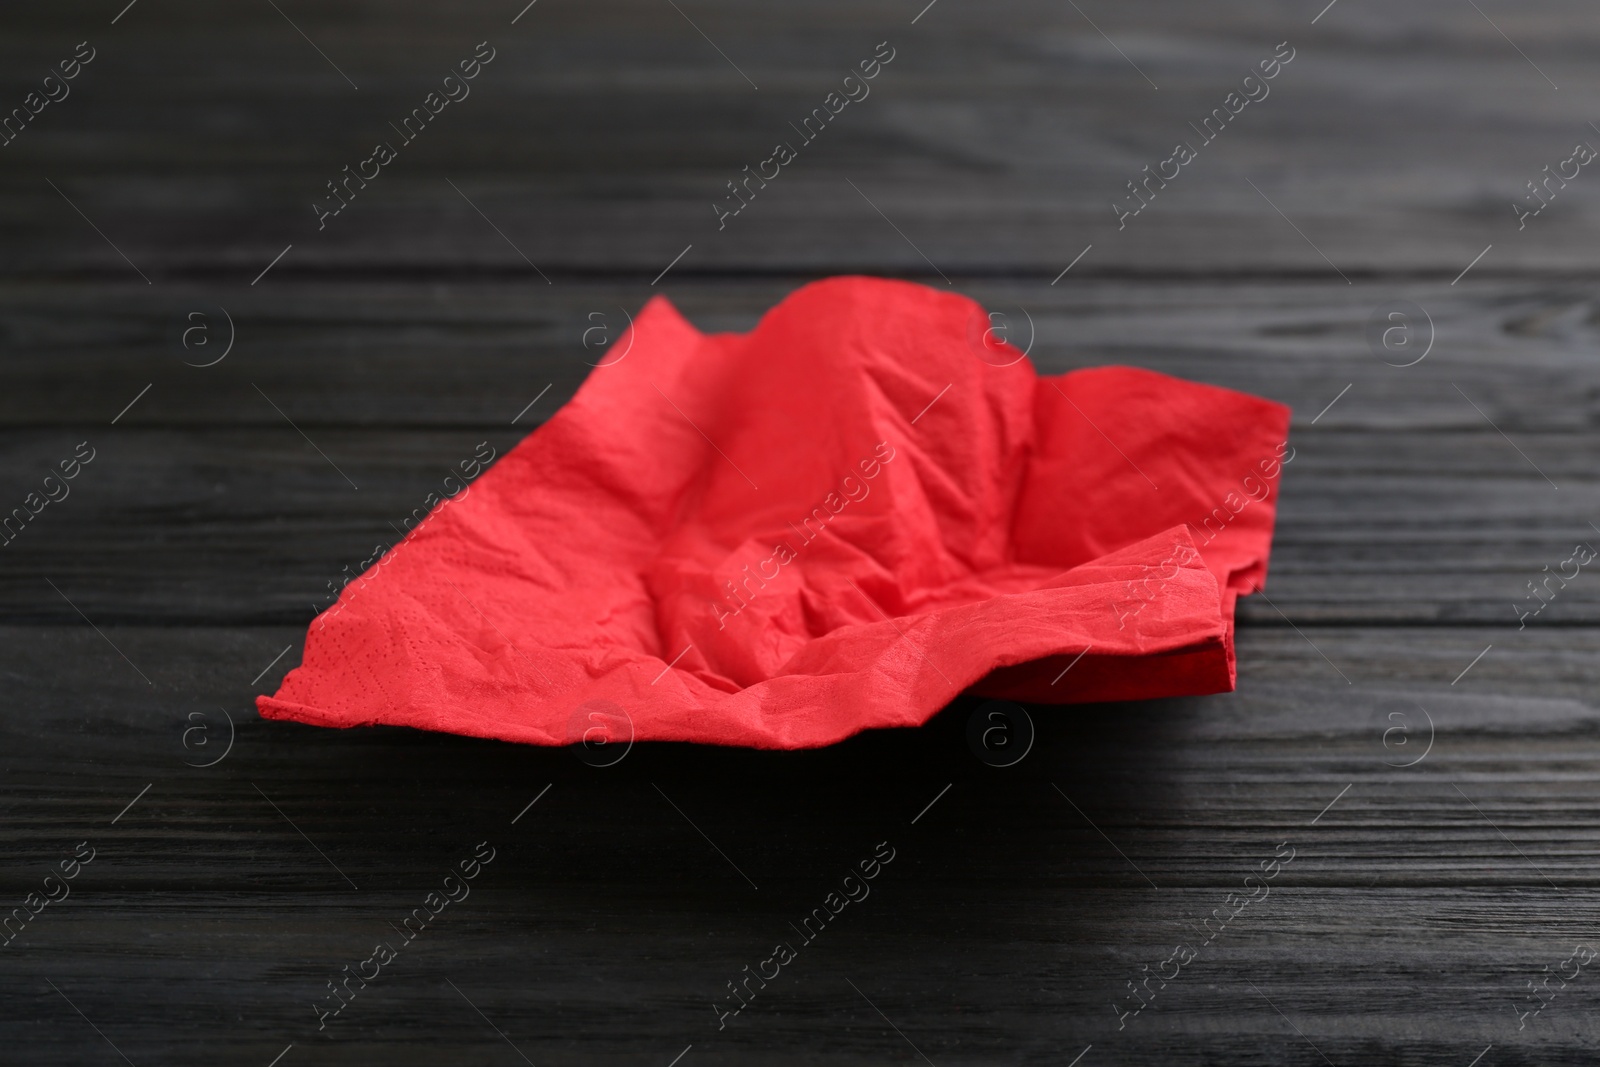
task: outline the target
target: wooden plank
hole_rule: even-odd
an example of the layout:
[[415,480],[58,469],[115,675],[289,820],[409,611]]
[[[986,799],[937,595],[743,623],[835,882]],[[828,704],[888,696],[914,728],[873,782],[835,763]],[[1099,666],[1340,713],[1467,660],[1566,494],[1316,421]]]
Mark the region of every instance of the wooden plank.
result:
[[[1091,1041],[1104,1059],[1299,1063],[1310,1053],[1252,984],[1337,1063],[1368,1056],[1471,1059],[1485,1044],[1558,1058],[1595,1040],[1591,993],[1578,981],[1523,1033],[1509,1004],[1587,935],[1579,919],[1595,892],[1598,824],[1589,796],[1593,707],[1593,631],[1549,631],[1536,652],[1486,657],[1454,688],[1430,666],[1460,659],[1457,633],[1310,628],[1305,636],[1336,662],[1362,665],[1356,686],[1344,687],[1303,637],[1282,629],[1241,633],[1241,690],[1232,696],[1035,712],[1036,751],[1008,771],[978,764],[962,742],[968,701],[923,730],[882,732],[809,754],[640,745],[615,767],[595,770],[562,752],[389,730],[331,731],[252,720],[242,705],[252,676],[296,630],[114,627],[106,634],[157,678],[149,689],[88,628],[7,628],[0,635],[12,696],[29,714],[5,720],[1,888],[20,900],[64,848],[87,838],[97,850],[68,902],[47,909],[10,948],[2,1033],[49,1061],[91,1056],[98,1039],[43,982],[51,979],[137,1063],[196,1059],[202,1037],[269,1059],[292,1041],[297,1056],[417,1063],[461,1053],[512,1056],[444,980],[451,980],[536,1063],[571,1055],[669,1059],[692,1042],[696,1057],[790,1060],[821,1047],[843,1062],[877,1062],[910,1052],[844,979],[854,983],[936,1062],[1074,1054]],[[472,890],[320,1035],[310,1005],[343,965],[362,960],[478,840],[498,849]],[[845,911],[750,1008],[719,1031],[711,1002],[827,893],[839,874],[886,839],[897,851],[866,899]],[[1158,964],[1284,840],[1296,851],[1267,896],[1231,922],[1148,1010],[1118,1026],[1111,1002],[1133,1003],[1124,983]],[[235,750],[210,769],[184,768],[187,712],[223,703],[240,722]],[[758,884],[753,891],[657,792],[657,786]],[[1385,999],[1395,980],[1417,983],[1406,999]]]
[[[535,425],[571,395],[646,300],[661,291],[704,331],[748,331],[776,302],[812,278],[790,277],[668,281],[659,289],[640,283],[590,281],[550,287],[479,279],[434,283],[344,279],[282,285],[225,296],[189,284],[155,298],[140,284],[0,284],[0,330],[9,340],[7,390],[0,392],[0,426],[91,426],[107,424],[149,385],[152,391],[118,419],[118,426],[284,426],[263,392],[305,426],[509,427]],[[1591,354],[1600,337],[1592,293],[1573,283],[1466,279],[1457,286],[1392,279],[1347,288],[1314,282],[1126,282],[1077,277],[1075,272],[1053,287],[1047,280],[958,279],[953,287],[1002,317],[996,321],[1044,374],[1112,363],[1130,364],[1266,396],[1294,407],[1297,434],[1329,428],[1526,433],[1587,430],[1599,418],[1600,371]],[[1373,317],[1392,333],[1393,352],[1368,342]],[[1417,306],[1399,328],[1382,316],[1402,300]],[[1535,445],[1542,466],[1563,461]]]
[[[286,422],[278,428],[23,429],[0,434],[1,488],[15,507],[81,439],[90,438],[97,457],[70,483],[71,496],[46,508],[4,547],[0,609],[15,619],[72,623],[79,619],[72,605],[47,587],[46,576],[96,622],[307,622],[379,547],[393,545],[407,518],[446,488],[445,478],[485,443],[502,454],[522,436],[515,429],[406,430],[310,428],[310,442]],[[1283,484],[1269,593],[1275,607],[1252,599],[1240,603],[1244,619],[1266,625],[1313,622],[1505,625],[1533,609],[1532,628],[1600,622],[1600,590],[1571,559],[1578,543],[1600,543],[1600,504],[1587,458],[1596,446],[1593,433],[1522,434],[1522,447],[1561,488],[1557,492],[1514,446],[1493,431],[1374,432],[1315,428],[1300,436]],[[284,394],[276,399],[297,415],[297,403]]]
[[[594,271],[651,277],[690,243],[681,271],[880,269],[928,276],[994,270],[1052,276],[1090,242],[1081,270],[1274,276],[1288,271],[1330,282],[1403,270],[1449,280],[1492,243],[1480,272],[1592,271],[1587,239],[1598,203],[1580,176],[1520,232],[1511,204],[1590,131],[1594,26],[1577,0],[1486,18],[1469,6],[1434,0],[1400,14],[1337,6],[1313,25],[1309,8],[1256,4],[1186,6],[1167,0],[1125,14],[1030,3],[974,11],[943,3],[912,25],[911,4],[747,15],[732,5],[697,5],[696,28],[664,5],[632,2],[570,12],[536,7],[512,27],[512,4],[453,5],[447,18],[411,3],[374,23],[360,7],[301,15],[327,62],[270,7],[218,17],[200,4],[143,5],[103,30],[85,11],[28,24],[0,47],[18,100],[70,42],[92,35],[101,55],[12,146],[1,206],[13,276],[85,272],[138,281],[131,267],[45,181],[50,178],[151,279],[197,279],[241,289],[290,243],[276,281],[337,269],[449,273],[488,267],[536,280],[529,260],[557,281]],[[321,229],[312,205],[346,164],[354,166],[484,37],[500,49],[493,65],[335,219]],[[756,166],[884,39],[897,51],[866,99],[848,109],[735,220],[720,230],[713,208],[745,165]],[[1296,58],[1211,144],[1191,131],[1284,39]],[[1185,139],[1200,153],[1140,215],[1120,228],[1110,204]]]

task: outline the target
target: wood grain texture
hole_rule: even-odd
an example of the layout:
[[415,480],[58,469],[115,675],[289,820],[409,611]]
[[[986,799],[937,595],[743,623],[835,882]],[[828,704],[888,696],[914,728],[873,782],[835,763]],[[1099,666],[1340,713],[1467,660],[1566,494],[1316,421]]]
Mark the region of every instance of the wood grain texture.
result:
[[[984,270],[1052,277],[1089,242],[1097,246],[1082,270],[1338,277],[1413,272],[1449,280],[1491,242],[1482,271],[1592,271],[1593,183],[1581,176],[1521,232],[1509,204],[1592,132],[1594,24],[1581,0],[1489,12],[1444,0],[1376,10],[1345,2],[1312,24],[1321,3],[1271,2],[1188,5],[1172,0],[1087,12],[1027,2],[977,8],[942,2],[912,25],[919,4],[809,5],[759,14],[720,2],[687,12],[729,61],[670,6],[639,1],[579,7],[544,1],[511,26],[518,5],[495,0],[428,12],[420,5],[335,4],[294,16],[326,61],[270,5],[234,11],[195,3],[141,4],[112,28],[86,3],[24,21],[3,45],[9,96],[19,99],[75,41],[91,36],[101,55],[11,147],[3,203],[13,276],[83,272],[138,279],[43,179],[52,178],[149,276],[245,284],[290,242],[297,246],[277,272],[502,270],[537,280],[527,259],[555,279],[598,270],[651,277],[690,242],[696,248],[679,269],[935,272],[845,180],[849,178],[946,273]],[[482,39],[498,49],[496,62],[336,219],[320,231],[311,204],[346,163],[355,166]],[[883,39],[897,51],[865,100],[848,107],[741,215],[720,231],[712,207],[745,165],[756,166]],[[1282,40],[1296,50],[1265,99],[1247,107],[1141,215],[1119,230],[1110,203],[1174,148]],[[504,242],[445,180],[453,180],[522,251]]]
[[[91,439],[98,455],[75,479],[71,495],[46,509],[1,549],[9,566],[0,575],[0,603],[12,616],[71,623],[80,609],[97,622],[308,622],[376,551],[394,545],[406,520],[419,518],[459,461],[471,457],[481,441],[503,453],[521,437],[514,428],[382,429],[308,426],[310,442],[280,417],[278,426],[16,430],[0,432],[0,491],[17,504],[81,437]],[[1242,617],[1267,626],[1292,622],[1505,625],[1543,605],[1527,623],[1531,629],[1600,623],[1600,583],[1546,577],[1573,571],[1574,546],[1600,542],[1600,502],[1590,466],[1596,435],[1571,431],[1519,434],[1524,452],[1539,456],[1539,469],[1486,424],[1479,430],[1359,430],[1310,428],[1294,436],[1296,452],[1284,476],[1268,593],[1273,602],[1242,601]]]
[[[1585,968],[1531,1017],[1528,989],[1597,937],[1600,585],[1585,571],[1519,630],[1528,585],[1599,533],[1600,323],[1593,239],[1599,179],[1585,169],[1519,230],[1510,204],[1593,130],[1599,25],[1579,0],[1365,5],[1349,0],[1039,4],[678,2],[252,5],[117,0],[23,8],[0,15],[0,103],[13,107],[85,38],[97,57],[0,155],[0,511],[17,504],[86,439],[97,457],[0,555],[0,919],[83,841],[96,858],[0,952],[0,1041],[16,1064],[938,1064],[1591,1064],[1600,979]],[[663,292],[704,330],[745,330],[796,285],[837,272],[888,273],[966,292],[997,313],[1043,373],[1121,362],[1273,397],[1296,412],[1267,595],[1239,605],[1239,691],[1220,697],[1031,710],[1038,739],[1016,767],[986,767],[966,746],[966,697],[928,725],[794,754],[643,744],[606,769],[568,753],[392,729],[333,731],[258,720],[250,703],[296,663],[312,606],[484,439],[503,452],[573,395],[599,354],[582,340]],[[310,203],[484,39],[497,58],[400,158],[320,231]],[[1110,204],[1285,39],[1297,50],[1272,87],[1120,230]],[[830,127],[720,231],[711,204],[883,40],[896,57]],[[313,1006],[484,840],[496,859],[322,1031]],[[882,841],[896,859],[736,1017],[727,991]],[[1209,942],[1199,925],[1287,842],[1295,858]],[[1369,326],[1398,300],[1421,307],[1405,339],[1429,349],[1373,350]],[[1196,954],[1168,979],[1176,945]],[[180,343],[198,320],[209,346]]]
[[[200,425],[284,427],[284,420],[255,390],[262,390],[303,426],[474,427],[505,429],[548,384],[552,391],[517,423],[530,429],[571,395],[647,300],[661,292],[704,331],[747,331],[783,296],[817,276],[797,275],[633,282],[589,280],[560,286],[450,276],[427,282],[341,278],[217,292],[191,283],[150,290],[141,284],[0,282],[0,334],[8,349],[8,390],[0,394],[0,427],[104,425],[149,384],[153,390],[117,422],[119,427]],[[953,286],[1001,316],[1007,335],[1045,374],[1121,362],[1267,396],[1295,408],[1297,428],[1496,432],[1588,431],[1600,425],[1600,308],[1592,285],[1556,280],[1425,282],[1399,277],[1343,287],[1320,281],[1166,281],[986,279],[955,276]],[[1411,301],[1425,312],[1408,336],[1417,350],[1385,352],[1392,364],[1427,355],[1410,368],[1382,363],[1367,340],[1369,318],[1398,301]],[[197,367],[219,357],[230,337],[234,348],[215,366]],[[1349,385],[1351,393],[1320,414]]]
[[[1116,1060],[1303,1062],[1305,1050],[1252,982],[1335,1061],[1433,1062],[1518,1036],[1510,1004],[1522,980],[1588,936],[1581,917],[1595,880],[1594,721],[1582,693],[1594,632],[1562,631],[1535,653],[1493,652],[1454,688],[1447,677],[1472,654],[1455,633],[1430,630],[1241,631],[1241,691],[1219,698],[1037,711],[1037,752],[1007,771],[981,766],[962,744],[968,700],[924,730],[872,734],[817,753],[757,754],[678,746],[639,746],[614,768],[585,768],[569,754],[386,729],[330,731],[241,720],[235,751],[210,770],[183,767],[189,711],[243,703],[250,675],[298,630],[110,627],[106,634],[157,681],[149,688],[87,627],[8,630],[5,646],[38,668],[14,686],[55,728],[7,744],[6,892],[20,897],[64,844],[87,837],[99,851],[72,900],[46,911],[17,943],[6,995],[26,1007],[8,1023],[20,1037],[44,1033],[61,1010],[35,976],[100,999],[82,1006],[133,1058],[195,1059],[220,1030],[234,1049],[274,1053],[290,1040],[313,1062],[423,1062],[496,1056],[497,1039],[444,982],[464,990],[533,1060],[669,1058],[687,1044],[711,1061],[896,1058],[899,1039],[847,985],[852,981],[936,1062],[1049,1059],[1092,1042]],[[458,910],[443,917],[322,1036],[309,1005],[329,973],[367,953],[472,843],[488,838],[501,851]],[[722,1032],[709,1005],[722,984],[820,901],[832,878],[883,839],[898,851],[869,896],[821,933],[786,977]],[[1269,897],[1234,921],[1149,1010],[1119,1032],[1110,1004],[1142,964],[1156,964],[1282,840],[1297,850]],[[1546,1012],[1534,1048],[1582,1047],[1595,1039],[1582,985]],[[753,889],[660,795],[664,792],[760,889]],[[1434,715],[1433,743],[1419,764],[1402,770],[1428,740],[1418,702]],[[1311,643],[1358,678],[1347,688]],[[114,826],[109,821],[149,781],[152,789]],[[1413,731],[1401,745],[1393,713]]]

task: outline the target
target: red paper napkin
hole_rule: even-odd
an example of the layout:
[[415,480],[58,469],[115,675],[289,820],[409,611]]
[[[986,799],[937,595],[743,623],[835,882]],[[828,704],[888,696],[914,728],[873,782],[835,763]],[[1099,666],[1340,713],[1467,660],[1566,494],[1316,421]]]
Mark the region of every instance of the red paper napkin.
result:
[[787,297],[748,335],[703,335],[657,296],[570,402],[452,502],[434,513],[311,623],[302,664],[257,705],[263,716],[340,727],[383,723],[547,745],[576,742],[596,709],[628,716],[634,738],[786,749],[826,745],[868,728],[921,725],[963,691],[1036,702],[1067,703],[1214,693],[1234,687],[1233,602],[1265,580],[1279,477],[1288,460],[1288,408],[1253,396],[1118,366],[1040,378],[1019,352],[995,341],[982,307],[961,296],[901,282],[846,276],[809,285]]

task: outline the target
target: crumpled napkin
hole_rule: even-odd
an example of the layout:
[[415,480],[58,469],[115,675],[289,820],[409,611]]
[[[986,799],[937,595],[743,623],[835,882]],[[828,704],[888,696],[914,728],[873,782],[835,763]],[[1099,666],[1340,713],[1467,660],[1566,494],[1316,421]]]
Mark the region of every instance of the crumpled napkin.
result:
[[1264,583],[1281,468],[1290,461],[1287,408],[1259,398],[1128,367],[1099,367],[1046,378],[992,332],[984,309],[962,296],[897,281],[845,276],[804,286],[770,311],[750,334],[703,335],[657,296],[569,403],[472,484],[470,492],[434,512],[311,624],[303,661],[258,708],[263,716],[329,726],[388,724],[546,745],[578,742],[601,708],[634,738],[786,749],[828,745],[868,728],[921,725],[962,692],[1053,704],[1226,692],[1234,687],[1234,600]]

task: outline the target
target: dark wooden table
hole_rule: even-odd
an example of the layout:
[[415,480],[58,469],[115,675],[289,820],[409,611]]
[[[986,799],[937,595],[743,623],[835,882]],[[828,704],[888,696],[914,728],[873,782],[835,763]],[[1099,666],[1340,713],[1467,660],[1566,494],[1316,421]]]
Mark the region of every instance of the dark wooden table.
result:
[[[1596,1062],[1600,579],[1583,570],[1520,627],[1535,583],[1599,537],[1600,309],[1595,292],[1600,176],[1571,161],[1575,143],[1600,144],[1600,22],[1580,0],[1151,2],[736,5],[715,0],[432,4],[80,0],[8,9],[0,38],[5,108],[54,94],[1,151],[0,508],[20,507],[81,444],[93,460],[1,549],[0,903],[20,909],[0,959],[0,1060],[20,1064],[937,1064],[1575,1064]],[[1272,396],[1296,410],[1268,595],[1240,605],[1238,692],[1218,697],[1033,711],[1038,743],[1015,767],[985,766],[966,746],[967,699],[921,730],[877,733],[822,751],[780,754],[643,744],[604,769],[557,751],[388,729],[341,732],[259,721],[251,703],[295,664],[314,607],[481,440],[503,451],[568,399],[595,358],[583,334],[663,292],[703,329],[741,329],[806,279],[876,272],[955,288],[1006,314],[1042,372],[1121,362]],[[893,61],[724,228],[712,206],[883,42]],[[730,992],[881,841],[895,860],[736,1016]],[[482,43],[494,59],[407,144],[392,129]],[[495,858],[412,942],[396,930],[483,841]],[[400,142],[395,157],[319,229],[315,205],[381,141]],[[318,1005],[385,940],[404,948],[319,1031]],[[1166,165],[1180,139],[1197,151],[1135,216],[1127,183]],[[76,51],[94,58],[69,81],[43,79]],[[1269,83],[1243,81],[1260,62],[1293,51]],[[1212,141],[1194,130],[1217,107],[1230,113]]]

